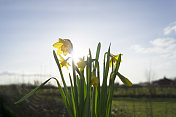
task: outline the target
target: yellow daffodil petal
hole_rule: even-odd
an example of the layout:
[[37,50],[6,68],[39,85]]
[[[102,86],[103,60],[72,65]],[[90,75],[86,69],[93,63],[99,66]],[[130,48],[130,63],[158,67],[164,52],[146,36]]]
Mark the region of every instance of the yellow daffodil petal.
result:
[[66,62],[64,66],[67,68],[68,71],[68,66],[72,66],[68,63],[69,62],[63,61]]
[[64,44],[62,43],[57,42],[53,44],[53,47],[58,48],[62,48],[60,47]]
[[60,55],[59,56],[61,60],[62,61],[66,60]]
[[110,64],[110,68],[112,65],[112,59],[111,57]]
[[63,39],[59,38],[59,43],[63,43],[65,41]]
[[[63,51],[64,56],[65,56],[69,53],[67,51]],[[65,50],[64,48],[63,50]]]
[[[118,59],[119,55],[112,55],[111,53],[112,58],[111,56],[110,67],[112,66],[112,62],[114,66],[115,66]],[[122,53],[121,56],[123,55]],[[121,61],[122,63],[122,60]]]
[[61,67],[66,66],[66,61],[63,61],[60,63]]
[[72,66],[67,62],[68,59],[65,60],[60,54],[59,56],[61,60],[59,60],[60,64],[61,67],[65,67],[64,66],[68,69],[68,66]]
[[67,69],[68,71],[68,66],[65,66]]
[[67,65],[70,66],[72,66],[68,63],[67,61]]
[[57,53],[57,55],[61,55],[63,53],[60,48],[59,50],[58,48]]
[[53,48],[54,47],[58,49],[57,51],[57,55],[59,55],[63,53],[65,57],[68,53],[71,53],[73,49],[73,47],[71,41],[68,39],[63,39],[59,38],[59,42],[55,42],[57,43],[53,44]]
[[61,47],[61,51],[63,51],[63,53],[66,57],[67,54],[72,52],[73,47],[71,41],[67,39],[64,39],[63,44]]
[[80,68],[80,71],[83,71],[86,65],[85,61],[83,59],[79,59],[81,60],[77,63],[77,67]]
[[115,55],[114,57],[117,61],[119,56],[119,55]]
[[92,75],[91,80],[91,85],[94,85],[92,86],[97,87],[99,82],[98,78],[94,75]]

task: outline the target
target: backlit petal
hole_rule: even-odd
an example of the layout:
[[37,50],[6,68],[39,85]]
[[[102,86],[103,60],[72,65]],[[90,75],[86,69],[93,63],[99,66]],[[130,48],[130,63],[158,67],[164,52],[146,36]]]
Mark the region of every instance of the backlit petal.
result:
[[62,48],[60,47],[64,44],[62,43],[57,42],[53,44],[53,47],[58,48]]
[[92,75],[91,80],[91,85],[94,85],[92,86],[97,87],[99,82],[98,78],[94,75]]
[[59,48],[57,51],[57,55],[59,55],[63,53]]
[[77,67],[80,68],[80,71],[83,71],[86,65],[85,61],[83,59],[79,59],[81,60],[77,63]]

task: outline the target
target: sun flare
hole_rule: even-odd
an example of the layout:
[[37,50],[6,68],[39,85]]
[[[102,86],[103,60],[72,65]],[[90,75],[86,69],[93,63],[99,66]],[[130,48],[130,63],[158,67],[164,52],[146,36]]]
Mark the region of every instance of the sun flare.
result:
[[80,60],[81,57],[82,59],[84,55],[78,52],[73,52],[73,59],[75,63],[75,64],[79,62]]

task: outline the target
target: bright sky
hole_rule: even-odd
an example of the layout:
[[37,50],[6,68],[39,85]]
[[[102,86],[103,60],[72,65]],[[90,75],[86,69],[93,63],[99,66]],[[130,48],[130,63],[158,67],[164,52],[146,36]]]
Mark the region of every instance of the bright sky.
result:
[[[0,84],[20,82],[29,82],[33,80],[41,80],[42,81],[50,76],[54,76],[59,77],[59,73],[52,54],[53,49],[52,44],[58,41],[58,38],[66,38],[71,40],[73,44],[76,56],[87,56],[89,47],[94,52],[99,41],[102,45],[101,53],[101,57],[103,57],[103,53],[107,51],[109,45],[111,42],[111,49],[113,54],[123,53],[121,66],[120,68],[120,72],[127,77],[134,83],[147,81],[147,74],[150,70],[153,75],[152,80],[156,80],[165,76],[171,78],[176,77],[175,67],[176,65],[176,0],[107,0],[89,0],[85,1],[81,0],[51,0],[53,1],[45,0],[30,0],[26,1],[22,0],[1,0],[0,3]],[[45,77],[41,75],[38,79],[33,77],[28,80],[24,79],[24,76],[38,76],[35,74],[45,74],[49,76]],[[22,80],[17,78],[17,76],[21,76]],[[12,77],[10,81],[8,78],[5,77]]]

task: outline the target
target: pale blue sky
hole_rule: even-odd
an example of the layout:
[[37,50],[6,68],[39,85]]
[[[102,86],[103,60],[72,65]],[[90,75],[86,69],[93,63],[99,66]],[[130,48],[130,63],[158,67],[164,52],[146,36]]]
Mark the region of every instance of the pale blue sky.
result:
[[[3,74],[3,72],[27,74],[50,74],[57,77],[58,73],[57,67],[53,58],[52,53],[53,48],[52,44],[56,42],[59,38],[69,38],[73,44],[75,53],[80,56],[87,54],[89,48],[95,51],[98,42],[102,42],[102,54],[106,51],[110,42],[113,54],[123,53],[123,56],[120,71],[130,79],[134,83],[146,81],[146,73],[148,69],[152,70],[153,74],[155,74],[153,78],[155,80],[165,76],[173,78],[176,77],[175,67],[176,63],[176,0],[109,0],[108,1],[102,0],[55,0],[51,1],[47,0],[2,0],[0,2],[0,73]],[[0,77],[0,82],[8,82],[8,80]]]

